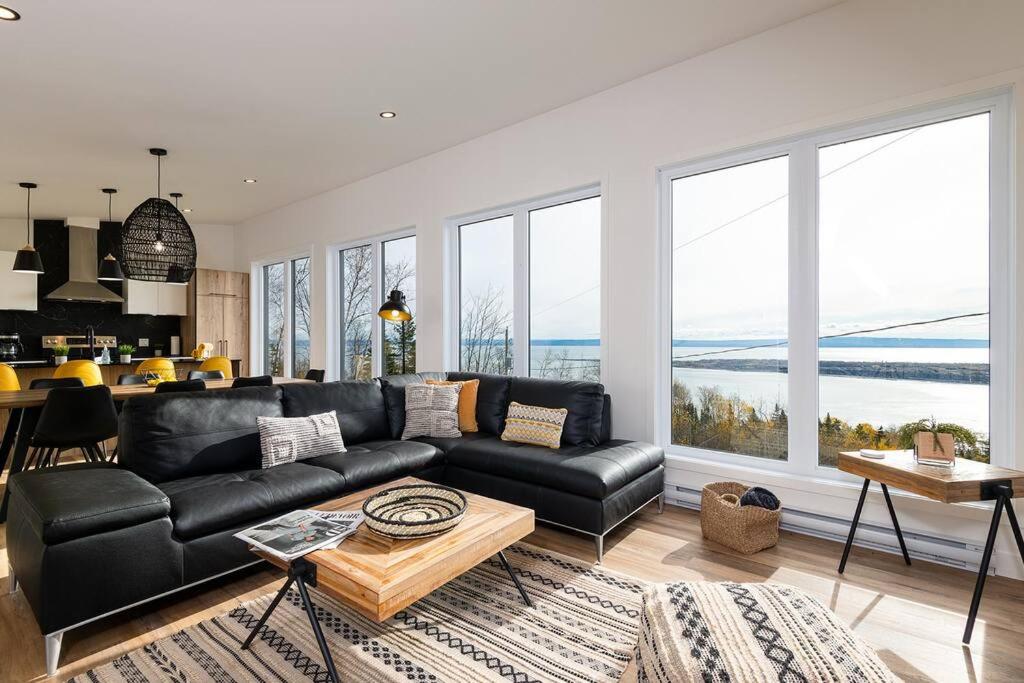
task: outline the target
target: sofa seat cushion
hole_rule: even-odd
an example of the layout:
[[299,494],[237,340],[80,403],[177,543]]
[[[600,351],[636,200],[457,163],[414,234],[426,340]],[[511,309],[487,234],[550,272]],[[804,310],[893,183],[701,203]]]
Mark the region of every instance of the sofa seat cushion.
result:
[[164,492],[130,471],[107,464],[81,463],[22,472],[11,476],[9,484],[12,495],[17,498],[36,534],[45,544],[49,545],[141,524],[167,516],[172,507]]
[[345,489],[345,478],[329,470],[298,463],[289,463],[270,468],[204,475],[167,482],[158,485],[169,497],[175,535],[182,539],[190,539],[216,532],[228,527],[286,512],[305,506],[319,503],[341,494]]
[[346,490],[350,491],[364,488],[404,476],[413,475],[422,470],[442,464],[444,460],[444,453],[430,444],[415,441],[387,441],[367,442],[350,447],[343,453],[315,457],[303,461],[304,465],[327,469],[342,476],[346,483]]
[[494,437],[465,443],[447,453],[447,461],[450,465],[510,479],[532,483],[552,489],[596,499],[602,499],[662,464],[664,460],[663,450],[648,443],[613,440],[595,447],[564,446],[558,450],[512,442],[507,442]]
[[470,432],[463,433],[461,437],[417,437],[414,441],[432,445],[441,451],[447,453],[466,444],[483,439],[490,440],[494,439],[493,435],[481,432]]

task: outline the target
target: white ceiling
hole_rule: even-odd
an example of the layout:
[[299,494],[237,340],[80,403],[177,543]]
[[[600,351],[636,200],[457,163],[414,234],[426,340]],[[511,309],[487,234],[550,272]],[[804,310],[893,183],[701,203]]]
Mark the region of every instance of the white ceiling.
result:
[[[166,146],[163,192],[182,191],[195,223],[232,223],[451,146],[834,4],[837,0],[403,0],[178,0],[171,2],[128,0],[0,0],[22,13],[22,21],[0,24],[0,217],[22,217],[25,197],[17,182],[28,179],[41,185],[32,198],[35,216],[101,215],[107,206],[100,187],[116,186],[115,220],[155,191],[155,165],[146,148]],[[396,119],[380,120],[381,110],[397,110]],[[257,185],[243,185],[242,177],[257,177]]]

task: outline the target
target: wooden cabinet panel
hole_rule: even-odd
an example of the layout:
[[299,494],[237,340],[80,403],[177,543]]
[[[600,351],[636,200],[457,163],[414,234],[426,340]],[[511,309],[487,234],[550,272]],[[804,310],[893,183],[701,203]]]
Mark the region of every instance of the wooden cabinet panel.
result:
[[215,352],[219,352],[219,343],[224,337],[223,312],[223,297],[212,295],[196,295],[196,331],[195,346],[204,342],[213,343]]
[[243,367],[243,373],[247,373],[249,352],[248,346],[249,330],[249,299],[240,297],[223,297],[223,323],[225,344],[227,348],[226,355],[233,359],[240,359]]
[[247,273],[197,269],[193,280],[189,287],[187,304],[189,311],[183,326],[183,340],[189,351],[200,343],[207,342],[213,344],[213,354],[226,355],[234,360],[240,360],[242,373],[247,374],[249,370],[249,302],[248,295],[249,277]]

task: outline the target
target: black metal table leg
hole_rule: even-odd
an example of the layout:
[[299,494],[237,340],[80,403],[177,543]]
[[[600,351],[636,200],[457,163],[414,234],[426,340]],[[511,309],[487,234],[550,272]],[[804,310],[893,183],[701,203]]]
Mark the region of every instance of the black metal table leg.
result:
[[2,501],[0,505],[0,523],[6,522],[10,495],[10,476],[22,471],[29,451],[31,438],[41,409],[37,408],[26,408],[21,410],[21,415],[18,423],[18,427],[10,469],[8,475],[8,484],[5,489]]
[[862,510],[870,484],[870,479],[865,479],[853,519],[840,564],[838,569],[838,573],[843,574],[850,553]]
[[[332,656],[316,615],[314,606],[308,593],[303,573],[296,573],[294,578],[313,631],[329,674],[330,680],[336,683],[342,683],[338,676]],[[311,585],[315,585],[315,577]]]
[[528,595],[521,584],[520,580],[513,571],[503,551],[499,551],[497,555],[503,567],[509,575],[527,606],[532,608],[532,603]]
[[897,518],[891,498],[886,484],[881,483],[881,487],[893,524],[906,565],[912,565],[899,524]]
[[1012,505],[1010,497],[1006,497],[1004,503],[1011,527],[1022,561],[1024,561],[1024,540],[1015,511]]
[[962,642],[966,644],[970,642],[986,579],[1004,505],[1004,495],[997,495],[996,502],[988,535],[977,577],[975,589],[970,608]]
[[316,566],[308,563],[302,557],[290,563],[288,571],[288,579],[265,611],[254,629],[250,632],[242,646],[243,650],[248,648],[266,622],[269,617],[279,604],[293,583],[297,588],[305,611],[308,617],[331,681],[335,683],[341,683],[332,656],[316,615],[314,605],[308,593],[307,586],[316,587]]
[[15,443],[22,409],[13,409],[9,411],[7,423],[0,446],[0,473],[4,468]]
[[289,577],[265,611],[257,623],[255,628],[251,631],[241,647],[243,650],[248,649],[254,639],[265,624],[270,615],[276,608],[287,592],[290,588],[294,580],[290,575]]

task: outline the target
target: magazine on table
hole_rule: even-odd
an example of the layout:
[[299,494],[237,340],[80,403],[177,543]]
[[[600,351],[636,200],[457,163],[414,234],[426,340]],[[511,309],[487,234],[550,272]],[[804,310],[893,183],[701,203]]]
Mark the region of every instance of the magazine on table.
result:
[[310,510],[297,510],[246,529],[235,534],[236,537],[254,547],[272,554],[286,561],[290,561],[316,550],[336,547],[347,537],[356,531],[363,520],[363,514],[359,512],[341,512]]

